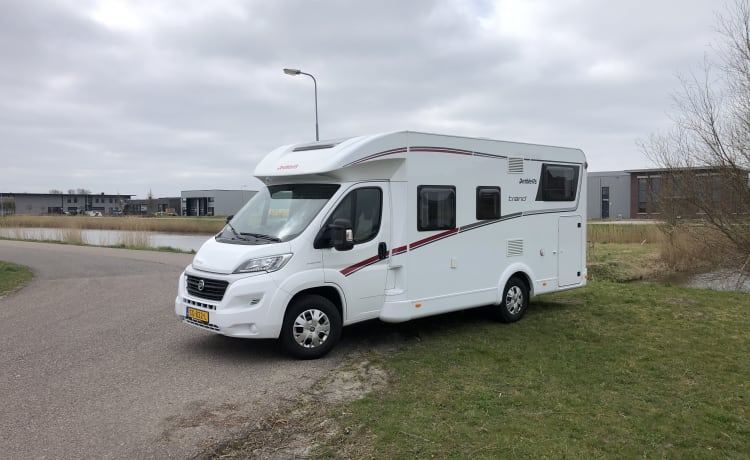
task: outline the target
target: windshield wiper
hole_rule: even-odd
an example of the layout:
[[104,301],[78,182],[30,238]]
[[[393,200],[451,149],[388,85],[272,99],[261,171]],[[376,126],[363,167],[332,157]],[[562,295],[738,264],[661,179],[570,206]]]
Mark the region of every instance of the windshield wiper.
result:
[[227,225],[235,236],[236,236],[236,238],[240,240],[247,241],[247,238],[245,238],[239,233],[236,230],[229,221],[227,221]]
[[281,242],[283,241],[279,238],[269,235],[254,233],[246,233],[244,232],[240,234],[254,237],[258,239],[264,239],[270,241],[277,242]]

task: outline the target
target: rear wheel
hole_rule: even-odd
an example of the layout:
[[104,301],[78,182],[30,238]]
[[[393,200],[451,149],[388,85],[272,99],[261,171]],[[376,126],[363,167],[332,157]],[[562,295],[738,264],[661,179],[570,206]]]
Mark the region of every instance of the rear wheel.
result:
[[338,341],[341,335],[342,323],[341,316],[332,302],[322,296],[314,295],[305,295],[293,301],[287,310],[282,327],[280,340],[287,352],[300,359],[317,359],[328,353]]
[[504,289],[501,303],[495,307],[495,316],[499,321],[507,323],[514,322],[520,320],[524,315],[528,306],[529,289],[525,282],[518,277],[512,277],[507,283]]

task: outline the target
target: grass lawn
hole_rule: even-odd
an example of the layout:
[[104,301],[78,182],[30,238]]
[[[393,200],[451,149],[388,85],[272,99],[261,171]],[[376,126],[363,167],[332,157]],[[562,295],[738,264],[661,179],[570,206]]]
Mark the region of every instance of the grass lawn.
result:
[[587,265],[588,273],[591,279],[599,281],[603,280],[621,282],[648,279],[658,279],[668,273],[668,269],[659,256],[661,246],[654,244],[590,243],[587,249]]
[[19,288],[31,280],[33,275],[30,269],[26,267],[2,261],[0,261],[0,297]]
[[372,356],[372,363],[387,370],[392,378],[388,387],[332,411],[343,431],[316,451],[315,456],[371,458],[750,458],[750,295],[644,284],[622,284],[600,281],[582,289],[536,298],[523,321],[509,325],[490,322],[482,311],[469,311],[404,324],[415,336],[398,353]]

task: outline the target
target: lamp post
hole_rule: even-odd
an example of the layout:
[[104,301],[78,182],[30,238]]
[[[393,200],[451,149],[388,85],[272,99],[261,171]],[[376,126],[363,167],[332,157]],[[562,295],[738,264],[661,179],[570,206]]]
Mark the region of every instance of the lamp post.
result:
[[300,75],[300,74],[308,76],[313,80],[314,84],[315,108],[315,121],[316,137],[316,141],[319,141],[318,113],[317,100],[317,83],[315,78],[312,74],[304,72],[298,69],[283,68],[285,74],[292,76]]

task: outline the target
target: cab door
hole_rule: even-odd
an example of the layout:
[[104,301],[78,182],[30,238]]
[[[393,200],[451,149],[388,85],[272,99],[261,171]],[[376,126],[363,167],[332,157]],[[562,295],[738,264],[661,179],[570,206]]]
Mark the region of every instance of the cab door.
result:
[[353,186],[334,209],[326,220],[322,230],[335,223],[347,222],[351,223],[351,237],[353,245],[351,249],[341,250],[331,247],[322,250],[325,282],[339,285],[346,297],[346,309],[343,320],[348,323],[377,317],[384,302],[386,280],[388,268],[388,257],[390,249],[390,188],[388,182],[368,182]]

